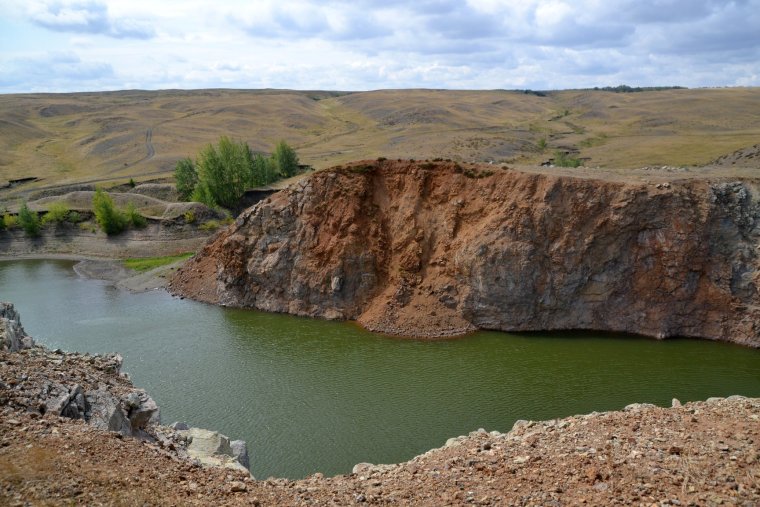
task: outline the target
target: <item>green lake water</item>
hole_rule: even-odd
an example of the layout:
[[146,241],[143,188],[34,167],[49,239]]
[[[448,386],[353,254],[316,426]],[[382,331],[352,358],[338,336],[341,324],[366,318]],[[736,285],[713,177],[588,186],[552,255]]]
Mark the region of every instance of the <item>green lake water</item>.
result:
[[668,405],[674,396],[684,402],[734,394],[760,397],[760,351],[723,343],[684,339],[664,341],[596,332],[516,335],[484,331],[459,339],[432,342],[395,339],[367,332],[355,325],[217,307],[172,297],[163,291],[133,294],[75,274],[72,261],[0,261],[0,300],[15,302],[26,331],[45,346],[90,353],[120,352],[124,357],[124,367],[136,385],[146,389],[160,405],[163,423],[183,420],[194,426],[210,428],[248,442],[253,474],[262,479],[270,476],[297,478],[316,472],[327,474],[348,473],[356,462],[397,463],[445,443],[445,439],[479,429],[508,431],[516,419],[548,419],[595,411],[619,409],[633,401]]

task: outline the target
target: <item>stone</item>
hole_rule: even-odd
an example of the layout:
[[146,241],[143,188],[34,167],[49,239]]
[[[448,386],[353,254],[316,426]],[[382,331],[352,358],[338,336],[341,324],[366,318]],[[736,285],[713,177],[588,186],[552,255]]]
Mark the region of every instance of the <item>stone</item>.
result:
[[249,469],[238,461],[233,451],[228,437],[218,432],[205,429],[191,427],[187,430],[180,430],[176,432],[188,441],[187,452],[190,457],[198,460],[201,465],[228,468],[241,471],[251,475]]
[[175,430],[188,430],[189,426],[184,422],[175,422],[170,425],[170,429],[171,428]]
[[235,440],[230,442],[230,446],[232,450],[233,457],[242,465],[247,468],[250,468],[250,464],[248,451],[246,442],[242,440]]
[[159,408],[153,399],[143,390],[139,390],[129,394],[125,402],[128,408],[127,415],[130,421],[133,430],[143,429],[150,423],[156,424],[160,423],[160,412]]
[[671,404],[671,408],[678,408],[682,407],[681,401],[676,398],[673,398]]
[[34,342],[32,338],[28,336],[21,325],[20,316],[12,303],[6,302],[0,302],[0,350],[7,350],[11,352],[32,348],[34,346]]
[[353,466],[352,473],[357,475],[361,474],[365,474],[371,471],[374,466],[372,463],[368,463],[364,462],[363,463],[359,463]]
[[116,397],[104,389],[86,392],[86,401],[89,405],[89,410],[85,416],[91,426],[108,431],[114,431],[126,436],[132,436],[132,428],[131,423],[122,409],[119,402]]
[[235,492],[244,492],[248,489],[247,488],[245,483],[241,481],[234,481],[229,484],[229,490],[234,493]]

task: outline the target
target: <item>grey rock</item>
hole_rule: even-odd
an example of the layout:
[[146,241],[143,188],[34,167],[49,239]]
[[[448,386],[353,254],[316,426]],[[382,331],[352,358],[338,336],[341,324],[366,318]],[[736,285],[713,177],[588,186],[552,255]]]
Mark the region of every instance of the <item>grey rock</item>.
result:
[[143,429],[149,424],[156,424],[160,423],[160,412],[159,408],[153,399],[143,390],[139,390],[131,393],[126,397],[125,402],[127,409],[127,415],[133,430]]
[[187,452],[190,457],[198,460],[202,465],[229,468],[239,470],[250,474],[249,470],[239,462],[234,454],[228,437],[218,432],[204,429],[191,427],[187,430],[181,430],[176,433],[183,437],[188,441]]
[[22,326],[20,320],[20,315],[12,303],[6,302],[0,302],[0,350],[6,350],[13,352],[33,347],[34,343],[33,339],[27,335]]
[[235,459],[246,468],[250,468],[250,463],[248,451],[246,442],[242,440],[235,440],[230,442],[230,446],[232,450],[232,454]]
[[175,430],[188,430],[190,427],[184,422],[175,422],[170,425],[170,429],[171,428]]
[[110,393],[102,388],[97,390],[86,393],[86,400],[90,408],[86,415],[86,418],[91,426],[108,431],[114,431],[126,436],[132,436],[132,427],[130,422],[120,405],[118,400]]
[[649,408],[653,408],[656,406],[655,405],[648,403],[635,403],[625,406],[623,410],[629,412],[634,411],[638,411],[642,409]]

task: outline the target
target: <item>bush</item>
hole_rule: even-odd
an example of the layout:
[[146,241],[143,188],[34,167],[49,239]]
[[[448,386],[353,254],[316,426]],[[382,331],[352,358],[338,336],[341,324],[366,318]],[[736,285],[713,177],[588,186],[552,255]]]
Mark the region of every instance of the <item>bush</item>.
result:
[[190,158],[184,158],[177,162],[174,173],[177,191],[181,200],[187,201],[191,198],[198,182],[198,175],[193,162]]
[[582,161],[578,158],[571,157],[567,154],[559,150],[554,153],[554,159],[553,164],[559,167],[570,167],[574,168],[578,167],[582,165]]
[[190,211],[187,211],[183,214],[185,222],[186,223],[191,224],[189,223],[193,223],[197,220],[196,219],[194,212],[192,210],[188,210]]
[[6,212],[3,217],[3,223],[5,228],[9,230],[14,228],[18,226],[18,221],[17,217]]
[[547,146],[547,142],[546,138],[542,138],[538,140],[537,146],[538,150],[543,152],[546,148]]
[[207,231],[211,231],[215,230],[219,228],[220,224],[218,220],[211,219],[201,224],[197,227],[201,230]]
[[47,212],[42,218],[42,224],[54,223],[59,224],[65,222],[69,219],[70,210],[66,204],[62,202],[55,202],[50,204]]
[[146,227],[147,223],[146,218],[139,213],[135,206],[131,201],[128,205],[124,215],[126,219],[133,227],[138,228],[142,228]]
[[70,211],[67,219],[70,223],[75,224],[76,224],[83,221],[83,218],[78,211]]
[[116,208],[112,199],[108,194],[101,189],[97,189],[93,197],[92,205],[96,221],[102,230],[109,235],[119,234],[127,227],[128,222],[125,216]]
[[29,209],[27,203],[23,203],[19,211],[18,218],[19,223],[26,233],[28,235],[32,237],[37,237],[40,233],[41,225],[38,213]]

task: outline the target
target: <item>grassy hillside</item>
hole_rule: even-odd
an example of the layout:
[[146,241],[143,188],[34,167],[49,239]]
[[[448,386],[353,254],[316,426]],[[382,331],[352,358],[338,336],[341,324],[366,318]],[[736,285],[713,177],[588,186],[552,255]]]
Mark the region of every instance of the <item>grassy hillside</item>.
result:
[[[41,180],[22,185],[24,189],[89,181],[122,181],[133,177],[137,181],[169,174],[178,158],[195,155],[201,147],[225,134],[248,142],[255,150],[268,150],[281,138],[295,146],[304,162],[320,168],[363,158],[451,158],[456,160],[531,163],[546,161],[557,147],[578,152],[588,166],[631,168],[646,165],[699,165],[760,142],[760,88],[741,89],[671,90],[628,93],[597,91],[560,91],[541,96],[511,91],[464,91],[396,90],[353,93],[309,92],[262,90],[135,91],[65,94],[0,95],[0,182],[34,176]],[[545,138],[546,148],[538,149]]]

